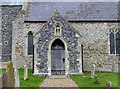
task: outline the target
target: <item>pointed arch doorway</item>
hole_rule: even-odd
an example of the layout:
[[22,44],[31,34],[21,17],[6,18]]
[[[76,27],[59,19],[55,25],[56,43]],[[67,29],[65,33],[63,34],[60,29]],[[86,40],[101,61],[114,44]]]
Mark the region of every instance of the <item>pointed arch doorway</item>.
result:
[[51,48],[51,74],[54,75],[65,75],[65,46],[63,42],[59,39],[57,39],[52,43]]

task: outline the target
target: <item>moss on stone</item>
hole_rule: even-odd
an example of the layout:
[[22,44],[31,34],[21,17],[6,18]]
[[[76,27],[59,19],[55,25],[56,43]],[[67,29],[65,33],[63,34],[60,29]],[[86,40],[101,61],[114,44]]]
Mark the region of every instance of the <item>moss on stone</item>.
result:
[[12,62],[10,61],[8,61],[7,64],[7,68],[10,68],[12,66]]

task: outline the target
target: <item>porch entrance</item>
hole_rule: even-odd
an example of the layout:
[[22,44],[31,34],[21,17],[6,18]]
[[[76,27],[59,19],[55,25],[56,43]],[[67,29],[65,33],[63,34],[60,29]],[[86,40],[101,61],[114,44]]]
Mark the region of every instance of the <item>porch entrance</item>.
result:
[[54,75],[65,75],[65,48],[64,44],[60,39],[56,39],[52,44],[51,49],[51,74]]

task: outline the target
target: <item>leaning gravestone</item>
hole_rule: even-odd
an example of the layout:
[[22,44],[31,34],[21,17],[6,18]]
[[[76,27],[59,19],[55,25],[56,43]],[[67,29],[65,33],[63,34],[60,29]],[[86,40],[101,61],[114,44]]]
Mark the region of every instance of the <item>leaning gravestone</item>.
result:
[[14,78],[14,72],[13,65],[11,61],[10,60],[7,64],[7,68],[6,72],[3,76],[2,81],[3,79],[3,87],[11,87],[11,89],[13,89],[15,81]]
[[106,81],[106,89],[112,89],[112,83],[110,81]]
[[92,80],[95,76],[95,64],[92,64],[91,75]]
[[18,69],[15,69],[14,73],[15,79],[15,85],[13,86],[17,87],[21,87],[19,85],[19,73]]
[[28,78],[28,69],[26,65],[24,65],[24,80],[27,80]]

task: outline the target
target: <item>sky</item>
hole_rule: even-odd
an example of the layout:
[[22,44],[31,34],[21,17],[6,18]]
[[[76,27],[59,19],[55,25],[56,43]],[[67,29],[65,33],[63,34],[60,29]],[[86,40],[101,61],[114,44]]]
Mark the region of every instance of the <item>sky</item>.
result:
[[[0,0],[0,4],[7,5],[21,5],[25,2],[27,1],[32,2],[116,2],[120,1],[120,0]],[[3,2],[4,2],[4,3],[3,4]]]
[[27,0],[0,0],[0,4],[7,5],[21,5]]

